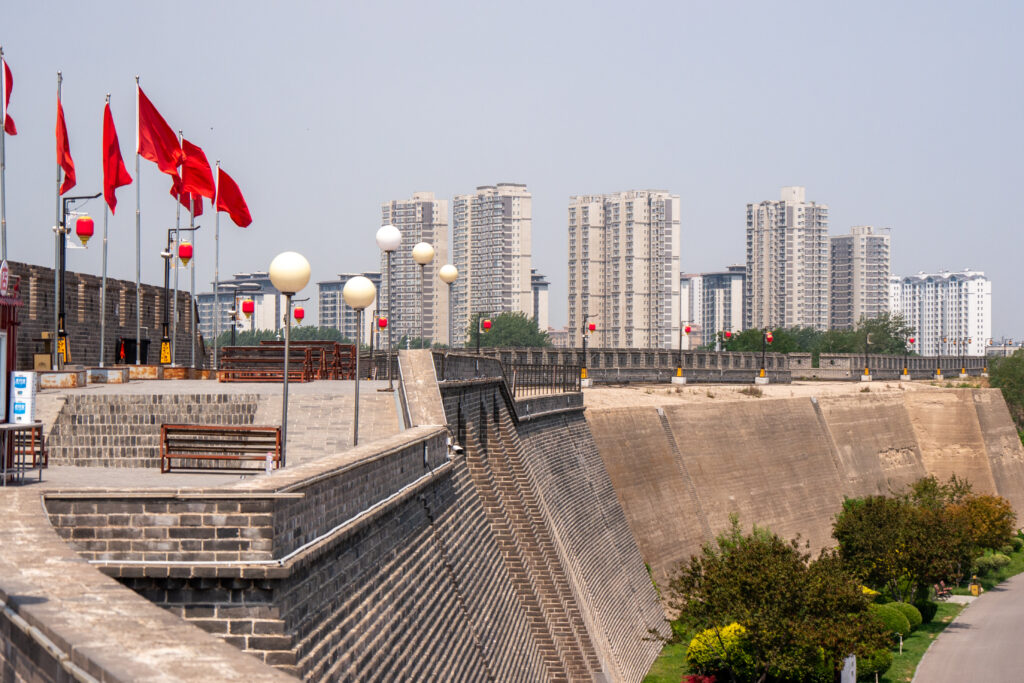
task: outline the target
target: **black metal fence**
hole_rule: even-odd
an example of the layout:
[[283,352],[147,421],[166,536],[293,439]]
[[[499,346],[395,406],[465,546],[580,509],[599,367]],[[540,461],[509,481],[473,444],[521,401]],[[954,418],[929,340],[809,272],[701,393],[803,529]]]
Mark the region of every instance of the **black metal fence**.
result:
[[502,363],[497,359],[479,355],[443,353],[435,352],[433,357],[438,380],[442,382],[453,382],[480,379],[503,379],[514,397],[518,398],[581,391],[580,379],[581,367],[572,365],[530,364],[520,364]]

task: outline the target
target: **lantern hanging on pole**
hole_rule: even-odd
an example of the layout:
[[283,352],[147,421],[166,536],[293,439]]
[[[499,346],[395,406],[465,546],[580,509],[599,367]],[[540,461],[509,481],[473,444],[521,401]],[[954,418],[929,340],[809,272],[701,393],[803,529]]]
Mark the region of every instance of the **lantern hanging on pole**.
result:
[[251,299],[245,299],[242,303],[242,311],[245,315],[247,319],[251,318],[254,312],[254,301]]
[[387,327],[388,323],[388,319],[384,316],[380,316],[377,323],[379,328],[381,329],[385,329]]
[[766,340],[769,345],[773,342],[773,335],[770,331],[766,333]]
[[88,241],[94,235],[94,222],[92,218],[87,215],[82,215],[77,218],[76,223],[76,234],[83,246],[86,246]]
[[915,342],[915,338],[914,337],[910,337],[908,341],[912,346]]
[[727,330],[724,332],[724,336],[726,340],[727,340],[731,339],[732,333],[731,331]]
[[297,322],[300,326],[305,315],[304,308],[301,306],[296,306],[293,310],[293,314]]
[[691,333],[691,327],[690,325],[686,325],[684,328],[684,333],[688,335]]
[[484,332],[486,332],[490,330],[492,326],[492,323],[490,319],[484,319],[482,322],[482,327]]
[[193,245],[189,242],[181,242],[178,247],[178,255],[179,259],[184,266],[187,266],[193,255]]
[[588,324],[588,330],[591,334],[592,333],[596,330],[596,324],[592,322]]

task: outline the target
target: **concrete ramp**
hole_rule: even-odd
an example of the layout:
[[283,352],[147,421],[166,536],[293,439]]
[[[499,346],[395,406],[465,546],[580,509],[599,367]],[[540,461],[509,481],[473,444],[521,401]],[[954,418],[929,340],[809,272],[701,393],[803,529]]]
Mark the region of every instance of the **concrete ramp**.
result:
[[909,484],[927,475],[917,443],[917,439],[901,393],[850,397],[824,397],[817,400],[825,429],[835,445],[835,455],[840,473],[843,478],[843,494],[848,497],[861,497],[869,495],[884,495],[904,491]]
[[814,550],[831,544],[831,521],[843,498],[842,481],[832,457],[827,436],[822,430],[812,402],[808,399],[781,399],[678,406],[664,409],[672,431],[697,491],[711,531],[716,534],[728,528],[731,514],[738,514],[742,527],[749,529],[754,523],[768,527],[786,539],[801,535]]
[[996,493],[997,489],[987,453],[986,445],[974,400],[974,389],[952,390],[908,393],[905,397],[905,403],[919,446],[923,463],[928,473],[943,481],[947,480],[954,474],[971,482],[976,493]]

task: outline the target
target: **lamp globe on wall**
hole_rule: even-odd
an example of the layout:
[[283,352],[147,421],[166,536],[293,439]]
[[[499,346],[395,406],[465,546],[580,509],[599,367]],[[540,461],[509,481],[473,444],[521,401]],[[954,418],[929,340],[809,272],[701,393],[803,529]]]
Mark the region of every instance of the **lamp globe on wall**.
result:
[[273,285],[282,293],[289,296],[301,291],[308,283],[310,278],[310,264],[302,255],[292,251],[288,251],[280,254],[273,259],[269,267],[269,276]]
[[381,227],[376,234],[376,242],[379,248],[385,252],[392,252],[398,249],[401,244],[401,232],[393,225],[389,224]]

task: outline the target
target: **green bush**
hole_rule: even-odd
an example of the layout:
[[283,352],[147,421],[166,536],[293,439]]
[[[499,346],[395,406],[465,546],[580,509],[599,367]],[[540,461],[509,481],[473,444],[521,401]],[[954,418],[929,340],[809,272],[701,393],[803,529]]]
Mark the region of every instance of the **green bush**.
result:
[[1024,540],[1020,536],[1016,536],[1011,539],[1011,547],[1013,552],[1019,552],[1024,546]]
[[929,623],[933,620],[938,609],[937,603],[926,600],[914,602],[914,606],[918,609],[922,619],[922,623]]
[[865,657],[858,657],[857,662],[857,681],[875,681],[877,676],[883,675],[891,666],[893,662],[893,655],[891,651],[887,649],[880,649]]
[[973,563],[976,575],[983,576],[1007,566],[1011,561],[1007,555],[1000,553],[992,553],[976,558]]
[[910,625],[911,631],[915,630],[919,626],[923,623],[923,618],[921,612],[913,605],[903,602],[891,602],[888,606],[896,609],[902,613],[907,619]]
[[990,560],[993,570],[998,570],[1010,564],[1011,560],[1006,554],[1000,553],[995,553],[990,556]]
[[1011,555],[1015,550],[1014,544],[1007,544],[999,547],[999,552],[1005,555]]
[[869,604],[868,609],[884,626],[888,631],[905,636],[909,634],[911,630],[910,624],[907,618],[897,609],[889,605]]
[[707,629],[697,634],[690,642],[686,657],[691,668],[701,673],[712,673],[726,669],[731,669],[741,679],[753,677],[754,663],[749,651],[744,627],[737,623],[733,623],[721,629]]

